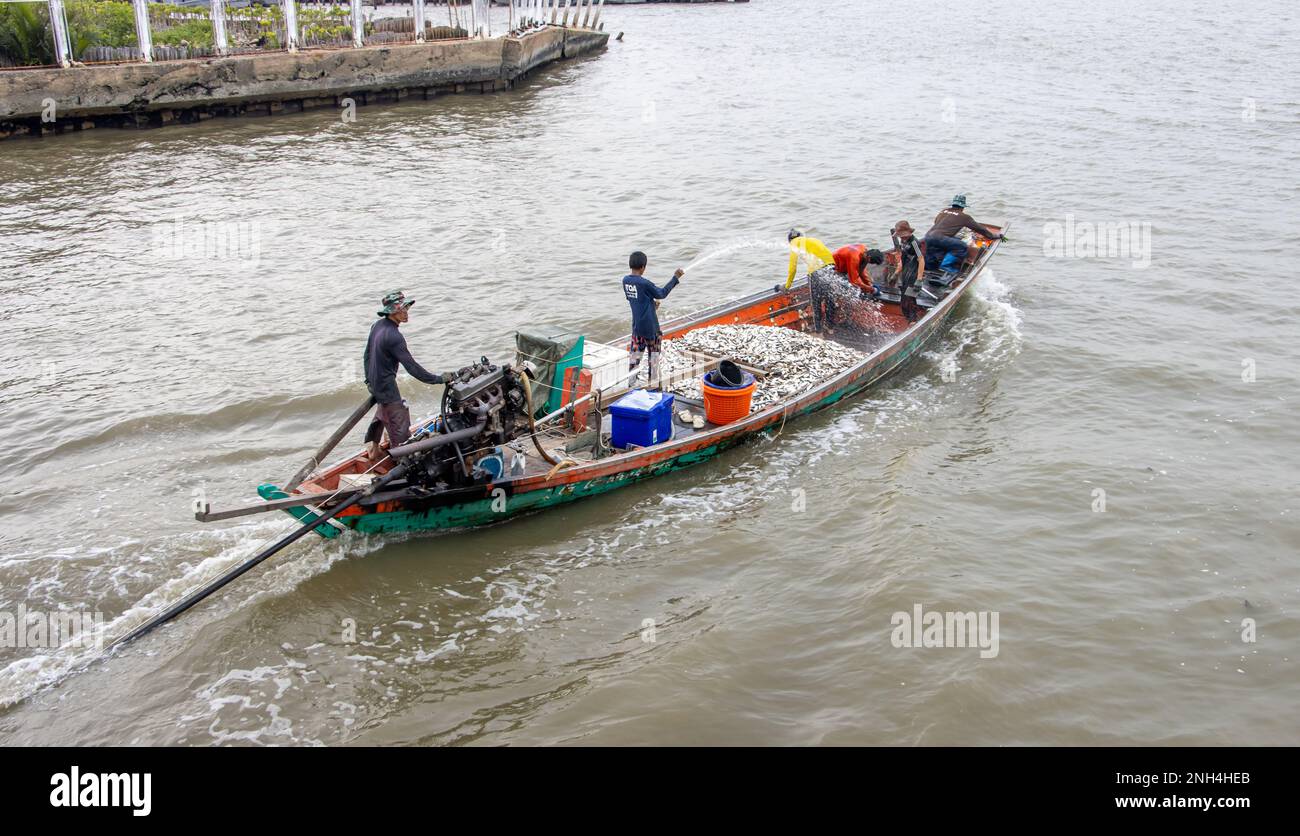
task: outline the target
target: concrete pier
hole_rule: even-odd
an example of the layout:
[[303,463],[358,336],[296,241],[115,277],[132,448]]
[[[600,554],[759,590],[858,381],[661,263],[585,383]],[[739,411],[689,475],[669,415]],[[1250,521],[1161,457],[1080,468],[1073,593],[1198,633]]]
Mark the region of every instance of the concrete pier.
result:
[[337,106],[347,97],[358,105],[465,92],[489,92],[507,89],[532,71],[551,62],[602,51],[609,40],[606,32],[551,26],[516,38],[471,39],[330,50],[244,54],[220,58],[0,72],[0,138],[24,135],[46,135],[95,127],[142,127],[198,121],[216,116],[260,115]]

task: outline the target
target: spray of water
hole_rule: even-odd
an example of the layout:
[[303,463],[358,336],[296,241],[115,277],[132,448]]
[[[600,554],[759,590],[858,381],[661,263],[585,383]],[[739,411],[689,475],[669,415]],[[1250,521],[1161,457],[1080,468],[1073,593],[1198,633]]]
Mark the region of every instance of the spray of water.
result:
[[700,266],[715,258],[748,248],[764,249],[786,253],[792,252],[792,248],[788,242],[779,240],[747,238],[745,239],[737,239],[712,250],[705,254],[698,256],[683,269],[683,273],[688,273]]

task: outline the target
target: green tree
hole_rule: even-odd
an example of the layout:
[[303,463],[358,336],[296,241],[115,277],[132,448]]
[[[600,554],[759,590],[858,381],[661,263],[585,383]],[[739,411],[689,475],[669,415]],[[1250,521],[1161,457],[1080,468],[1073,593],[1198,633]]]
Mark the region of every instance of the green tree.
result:
[[37,66],[55,63],[53,38],[46,6],[24,3],[7,3],[0,5],[0,58],[15,66]]

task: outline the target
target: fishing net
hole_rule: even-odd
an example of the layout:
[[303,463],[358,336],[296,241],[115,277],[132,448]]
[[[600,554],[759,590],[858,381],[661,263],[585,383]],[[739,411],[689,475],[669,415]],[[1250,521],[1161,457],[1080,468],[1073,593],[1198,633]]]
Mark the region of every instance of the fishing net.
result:
[[813,331],[829,336],[833,335],[836,341],[869,350],[895,334],[896,328],[884,311],[880,302],[859,287],[850,283],[845,275],[837,272],[833,266],[826,266],[812,273],[809,277]]

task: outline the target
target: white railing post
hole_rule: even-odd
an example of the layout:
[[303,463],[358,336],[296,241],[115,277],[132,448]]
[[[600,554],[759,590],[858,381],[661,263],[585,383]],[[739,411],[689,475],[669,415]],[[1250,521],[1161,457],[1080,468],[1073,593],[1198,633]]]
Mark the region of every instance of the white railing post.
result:
[[586,10],[583,16],[581,28],[588,28],[588,23],[591,13],[593,0],[586,0]]
[[62,0],[48,0],[48,8],[54,42],[56,59],[62,67],[71,67],[72,54],[68,27]]
[[210,15],[213,27],[214,48],[218,54],[224,56],[229,54],[229,44],[226,29],[226,13],[224,0],[210,0]]
[[285,28],[286,41],[285,45],[289,52],[297,52],[299,44],[299,35],[296,11],[296,0],[282,0],[282,5]]
[[473,0],[474,16],[474,23],[477,37],[481,38],[490,36],[490,4],[489,0]]
[[153,62],[151,29],[148,15],[147,0],[133,0],[135,26],[137,33],[138,47],[141,59],[146,62]]
[[351,16],[353,35],[353,47],[360,48],[364,46],[364,23],[362,11],[362,0],[351,0]]
[[594,30],[598,28],[599,21],[605,0],[596,0],[596,10],[590,27]]
[[565,0],[563,13],[562,26],[567,28],[570,14],[570,7],[573,1],[574,0]]
[[64,0],[48,0],[49,6],[49,24],[55,37],[55,60],[59,62],[59,66],[73,66],[73,44],[68,35],[68,19],[64,12]]
[[415,34],[415,41],[418,43],[423,43],[425,39],[425,11],[424,0],[413,0],[413,23]]
[[508,27],[510,32],[514,31],[516,27],[516,0],[509,0],[509,6]]

